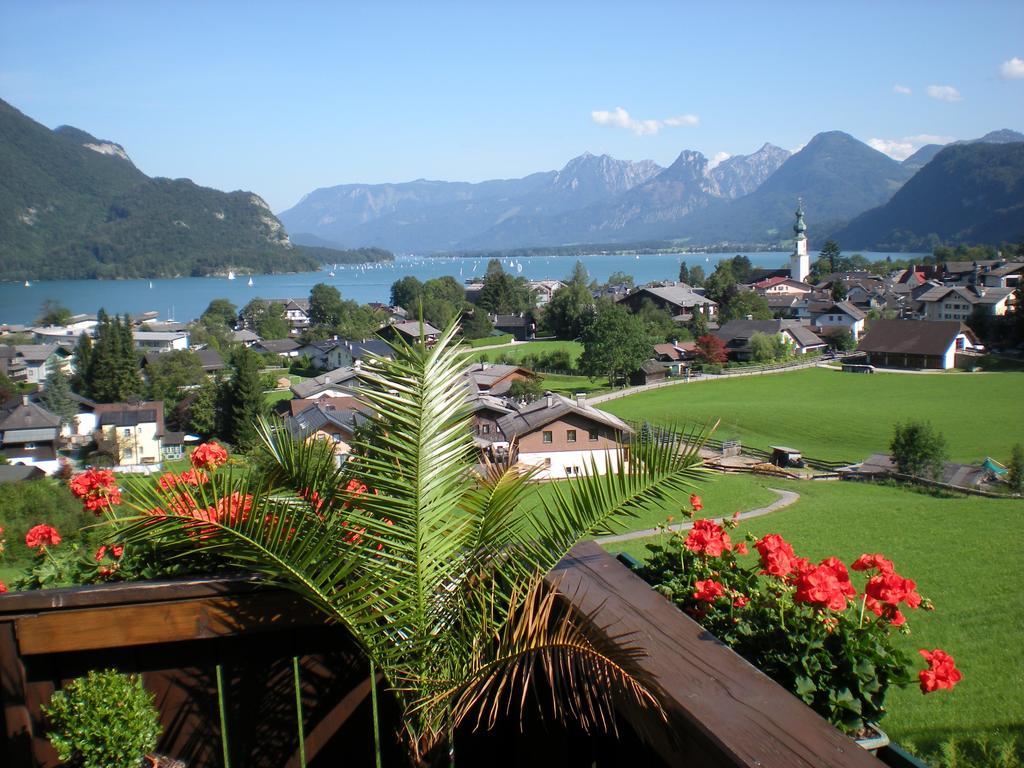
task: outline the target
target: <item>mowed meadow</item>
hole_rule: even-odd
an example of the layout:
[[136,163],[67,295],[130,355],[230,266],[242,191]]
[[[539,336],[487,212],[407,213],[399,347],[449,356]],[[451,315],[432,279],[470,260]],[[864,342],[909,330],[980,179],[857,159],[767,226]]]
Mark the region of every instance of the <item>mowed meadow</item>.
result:
[[720,421],[716,439],[740,439],[745,445],[762,449],[778,444],[790,446],[815,459],[861,461],[873,452],[887,452],[895,423],[910,420],[927,420],[945,436],[951,460],[974,464],[989,456],[1005,463],[1015,442],[1024,441],[1024,373],[852,374],[824,367],[791,372],[723,380],[707,380],[656,389],[604,403],[599,407],[627,420],[680,426]]

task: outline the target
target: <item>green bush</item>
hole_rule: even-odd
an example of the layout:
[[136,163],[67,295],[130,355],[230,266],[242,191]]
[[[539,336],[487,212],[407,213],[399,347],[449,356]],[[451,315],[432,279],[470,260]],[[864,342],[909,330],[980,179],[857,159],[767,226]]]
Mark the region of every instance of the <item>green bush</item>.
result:
[[0,486],[2,494],[0,505],[0,528],[4,529],[2,537],[7,543],[0,556],[0,560],[14,566],[26,564],[32,559],[34,553],[25,544],[25,535],[29,529],[40,524],[51,525],[57,529],[66,543],[73,545],[79,542],[91,544],[98,541],[103,534],[84,527],[96,524],[97,520],[93,515],[83,512],[82,503],[73,497],[65,485],[50,479],[43,478],[20,483]]
[[723,366],[719,364],[704,364],[701,368],[702,372],[706,374],[710,374],[715,375],[721,374],[723,370]]
[[49,704],[42,708],[53,729],[46,734],[61,760],[74,768],[139,768],[146,754],[155,749],[161,730],[153,695],[145,690],[139,675],[126,675],[113,670],[90,671],[86,677],[75,679],[62,690],[54,693]]

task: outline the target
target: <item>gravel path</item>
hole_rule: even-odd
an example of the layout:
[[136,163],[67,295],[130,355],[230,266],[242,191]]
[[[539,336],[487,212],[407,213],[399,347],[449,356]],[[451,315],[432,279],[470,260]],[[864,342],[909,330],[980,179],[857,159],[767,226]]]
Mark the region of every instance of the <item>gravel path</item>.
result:
[[[793,491],[774,489],[768,489],[779,495],[778,499],[765,507],[757,508],[740,514],[738,520],[744,520],[766,515],[789,506],[799,500],[800,495]],[[658,527],[649,529],[602,537],[595,539],[600,544],[615,543],[653,536],[661,531]],[[676,531],[692,529],[693,520],[667,526],[669,530]],[[722,523],[725,517],[713,518],[715,522]]]

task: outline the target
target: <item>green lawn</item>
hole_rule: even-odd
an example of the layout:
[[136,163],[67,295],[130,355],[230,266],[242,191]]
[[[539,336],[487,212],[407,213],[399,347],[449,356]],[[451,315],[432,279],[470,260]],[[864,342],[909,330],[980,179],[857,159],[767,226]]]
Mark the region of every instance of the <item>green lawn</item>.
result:
[[510,345],[506,347],[484,351],[477,354],[474,359],[486,362],[493,362],[503,356],[517,361],[527,354],[533,354],[550,353],[554,351],[568,351],[574,366],[582,350],[582,344],[574,341],[554,340],[556,341],[539,341]]
[[611,391],[607,384],[607,380],[603,378],[599,379],[592,379],[586,376],[562,375],[544,373],[540,375],[543,381],[545,389],[570,397],[581,392],[591,396]]
[[855,375],[832,370],[810,369],[787,373],[728,380],[714,380],[657,389],[610,402],[601,407],[623,418],[669,424],[700,423],[721,419],[717,438],[742,440],[746,445],[763,449],[773,444],[791,445],[814,459],[859,461],[874,452],[886,451],[896,420],[927,419],[946,437],[952,461],[979,462],[989,455],[1005,463],[1024,426],[1024,373],[923,375],[895,374]]
[[[817,559],[834,553],[848,563],[864,552],[880,552],[894,560],[900,573],[917,581],[920,592],[935,602],[935,612],[911,611],[907,621],[914,634],[901,640],[917,664],[916,649],[942,647],[954,656],[965,677],[956,690],[923,696],[915,686],[890,692],[888,717],[881,724],[897,741],[926,744],[954,735],[970,735],[986,731],[1019,734],[1024,727],[1024,667],[1019,660],[1021,640],[1024,635],[1024,596],[1021,573],[1024,566],[1024,534],[1018,522],[1024,517],[1024,502],[967,497],[938,498],[904,488],[868,484],[791,482],[775,486],[799,491],[802,500],[788,508],[740,526],[736,534],[778,532],[792,542],[798,553]],[[639,541],[621,545],[609,545],[609,549],[641,555],[647,550]]]

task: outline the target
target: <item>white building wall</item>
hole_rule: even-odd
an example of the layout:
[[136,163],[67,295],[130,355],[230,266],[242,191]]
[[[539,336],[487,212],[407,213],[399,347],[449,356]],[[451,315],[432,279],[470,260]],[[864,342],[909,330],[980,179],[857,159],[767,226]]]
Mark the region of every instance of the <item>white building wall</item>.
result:
[[603,475],[610,469],[615,470],[618,465],[619,453],[611,451],[577,450],[579,451],[558,451],[527,453],[520,453],[518,459],[520,464],[536,467],[540,469],[535,478],[541,480],[557,480],[589,473],[593,463],[597,465],[598,474]]

